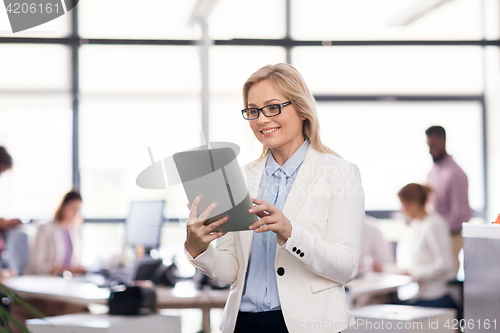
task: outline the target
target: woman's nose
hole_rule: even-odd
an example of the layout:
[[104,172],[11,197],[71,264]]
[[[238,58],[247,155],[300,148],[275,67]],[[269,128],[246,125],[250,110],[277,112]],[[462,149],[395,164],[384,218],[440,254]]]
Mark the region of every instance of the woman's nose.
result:
[[261,112],[258,118],[257,119],[258,124],[264,124],[269,122],[269,121],[268,117],[264,116],[262,112]]

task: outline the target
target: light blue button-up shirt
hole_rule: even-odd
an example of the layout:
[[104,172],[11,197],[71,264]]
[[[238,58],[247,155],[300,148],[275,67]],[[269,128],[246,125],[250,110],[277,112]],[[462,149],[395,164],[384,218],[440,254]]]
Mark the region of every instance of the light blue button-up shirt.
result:
[[[254,233],[243,293],[240,305],[240,311],[245,312],[260,312],[281,309],[277,286],[275,269],[274,265],[276,253],[277,242],[275,233],[271,231],[260,233]],[[258,198],[277,206],[281,211],[298,172],[299,167],[303,163],[305,156],[310,144],[306,139],[296,152],[280,167],[269,152],[261,181],[258,194]]]

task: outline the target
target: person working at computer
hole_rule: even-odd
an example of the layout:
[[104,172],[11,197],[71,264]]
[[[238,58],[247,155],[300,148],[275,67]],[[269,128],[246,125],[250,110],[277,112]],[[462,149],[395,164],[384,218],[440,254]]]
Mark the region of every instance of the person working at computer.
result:
[[448,226],[442,216],[437,213],[428,214],[425,207],[431,191],[429,187],[414,183],[410,183],[401,189],[398,194],[402,207],[402,212],[410,219],[410,228],[409,247],[411,262],[411,266],[408,271],[402,272],[411,276],[413,280],[419,284],[419,290],[415,299],[403,303],[410,305],[433,307],[456,308],[456,304],[451,296],[452,292],[447,283],[455,277],[454,263],[452,254],[451,239]]
[[82,221],[80,214],[80,210],[82,203],[82,199],[79,193],[75,191],[70,191],[64,197],[56,213],[53,221],[38,226],[34,244],[27,269],[27,274],[47,274],[58,275],[66,271],[76,274],[80,274],[85,272],[84,268],[80,265],[80,228]]
[[[210,206],[203,212],[198,212],[199,197],[194,200],[187,223],[186,255],[191,262],[212,278],[232,285],[222,318],[221,329],[223,333],[236,332],[307,332],[315,330],[321,322],[321,332],[340,332],[356,322],[348,308],[343,286],[354,278],[358,271],[364,215],[364,195],[358,167],[342,158],[322,143],[319,134],[319,122],[313,97],[299,72],[289,64],[282,63],[263,67],[252,74],[243,86],[244,109],[242,113],[256,137],[264,145],[260,158],[245,167],[250,194],[259,194],[252,200],[255,206],[248,211],[256,214],[261,218],[249,227],[250,231],[223,233],[213,231],[225,222],[224,218],[207,226],[203,224],[215,206]],[[216,247],[210,246],[210,242],[216,239]]]

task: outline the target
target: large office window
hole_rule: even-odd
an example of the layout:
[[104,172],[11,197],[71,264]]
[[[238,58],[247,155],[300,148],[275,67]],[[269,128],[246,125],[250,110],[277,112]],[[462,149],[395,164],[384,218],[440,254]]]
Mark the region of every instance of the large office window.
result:
[[370,211],[383,210],[398,210],[400,205],[397,193],[403,186],[411,182],[426,183],[428,173],[432,166],[432,160],[426,144],[425,130],[432,125],[440,124],[447,129],[448,151],[469,177],[469,195],[471,207],[481,212],[484,207],[484,195],[482,182],[483,158],[483,144],[481,138],[481,105],[477,102],[359,102],[355,103],[339,102],[321,102],[318,107],[323,141],[343,157],[357,163],[360,168],[366,197],[366,209]]
[[0,44],[0,125],[0,146],[5,146],[13,158],[13,169],[0,176],[0,216],[28,220],[34,218],[50,219],[63,195],[72,188],[72,124],[71,97],[69,93],[70,54],[68,47],[60,45],[11,44]]
[[[192,46],[110,46],[106,45],[94,46],[81,47],[80,55],[81,81],[81,96],[79,124],[80,142],[79,150],[82,194],[88,199],[84,207],[85,216],[91,218],[124,218],[128,212],[128,203],[133,200],[161,199],[167,196],[167,191],[141,189],[135,183],[135,179],[140,172],[151,164],[148,147],[151,149],[155,161],[168,157],[181,149],[187,149],[201,145],[200,106],[198,95],[200,89],[198,57],[196,48]],[[168,216],[173,217],[171,212],[174,207],[167,205]]]
[[[489,47],[482,37],[499,38],[488,27],[499,20],[494,1],[456,0],[420,12],[414,0],[348,1],[311,0],[243,1],[222,0],[217,2],[207,21],[211,43],[209,55],[209,140],[236,142],[241,148],[240,163],[249,162],[260,154],[260,145],[239,113],[242,107],[241,87],[250,74],[266,64],[289,61],[301,72],[316,97],[324,141],[342,155],[360,165],[367,194],[367,210],[391,212],[399,208],[394,192],[408,181],[423,182],[431,165],[423,132],[428,125],[441,124],[448,130],[450,152],[469,175],[471,205],[480,212],[485,208],[484,103],[485,75],[484,50]],[[7,145],[15,160],[15,170],[0,178],[0,213],[34,219],[50,217],[63,194],[73,186],[79,186],[85,199],[84,212],[86,218],[102,221],[118,221],[126,216],[130,200],[167,198],[167,218],[179,217],[166,191],[141,189],[135,185],[135,176],[151,163],[147,148],[151,147],[155,161],[203,143],[200,94],[202,87],[198,39],[202,36],[200,25],[188,23],[197,1],[129,0],[85,0],[69,13],[43,25],[15,35],[6,33],[9,29],[7,14],[0,9],[0,145]],[[50,168],[43,163],[43,156],[51,156]]]
[[310,1],[292,0],[292,37],[301,40],[323,40],[327,41],[342,40],[477,40],[483,38],[482,1],[472,0],[464,0],[450,1],[431,9],[432,2],[408,0],[354,0],[346,1],[314,0]]
[[212,49],[210,56],[210,69],[211,77],[210,88],[212,94],[210,108],[210,141],[223,141],[234,142],[240,146],[239,162],[243,164],[252,161],[260,155],[259,143],[255,138],[248,125],[248,121],[244,120],[240,112],[243,108],[242,88],[244,83],[254,71],[268,64],[286,62],[286,54],[284,49],[279,47],[249,46],[222,46]]
[[191,12],[196,1],[192,0],[177,1],[173,0],[108,0],[104,1],[98,0],[86,0],[78,3],[79,21],[79,32],[81,37],[86,38],[129,39],[195,39],[199,37],[199,29],[190,27],[187,23],[190,18]]
[[385,46],[341,46],[335,47],[326,46],[322,47],[301,47],[295,48],[292,54],[293,63],[298,68],[309,83],[311,89],[314,94],[394,94],[427,95],[446,94],[456,95],[465,94],[481,94],[483,89],[483,57],[481,48],[472,46],[402,46],[393,48]]

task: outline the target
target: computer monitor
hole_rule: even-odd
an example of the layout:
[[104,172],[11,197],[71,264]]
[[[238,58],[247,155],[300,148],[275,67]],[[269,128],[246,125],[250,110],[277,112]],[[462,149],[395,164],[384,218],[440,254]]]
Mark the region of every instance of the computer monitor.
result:
[[130,203],[130,211],[126,221],[126,237],[125,246],[144,246],[148,251],[159,247],[161,230],[162,224],[164,219],[163,215],[164,201],[136,201]]

